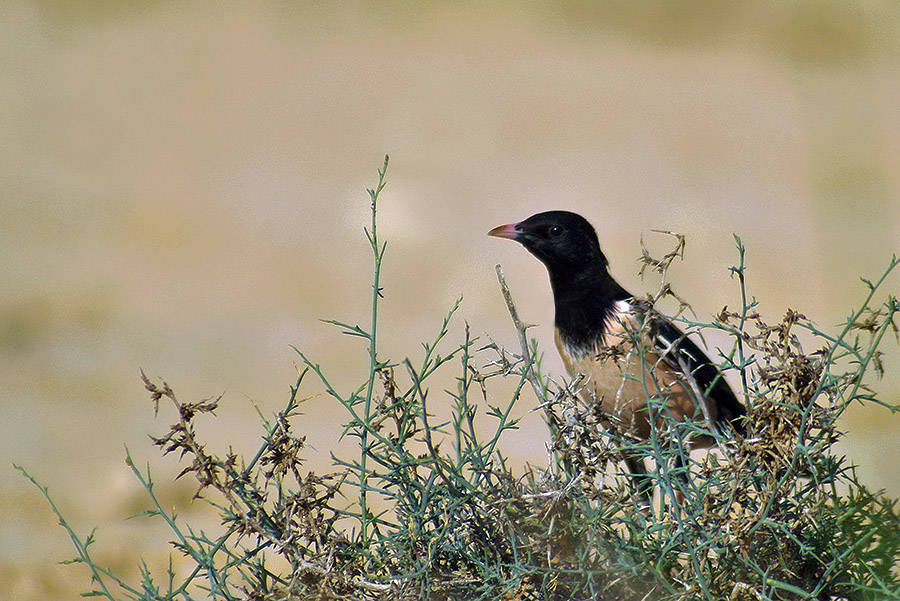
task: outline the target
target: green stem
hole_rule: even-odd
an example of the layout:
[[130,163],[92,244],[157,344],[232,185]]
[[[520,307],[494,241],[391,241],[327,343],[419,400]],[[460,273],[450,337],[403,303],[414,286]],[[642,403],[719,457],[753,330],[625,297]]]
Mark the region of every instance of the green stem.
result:
[[[891,273],[900,263],[897,257],[893,257],[886,271],[874,284],[867,280],[863,280],[869,288],[869,292],[859,309],[852,313],[841,332],[836,339],[842,343],[869,306],[877,291]],[[864,360],[855,350],[854,353],[861,362],[859,366],[857,382],[853,389],[853,395],[857,394],[862,376],[888,324],[891,320],[896,309],[896,302],[890,302],[889,313],[881,327],[882,331],[872,346],[868,357]],[[838,348],[846,345],[833,344],[824,359],[824,365],[829,366],[833,365]],[[829,383],[829,374],[827,369],[824,369],[813,398],[816,398]]]
[[[740,333],[743,334],[749,308],[747,300],[745,281],[745,266],[744,261],[745,249],[740,238],[734,233],[734,237],[739,254],[739,266],[736,268],[732,268],[732,272],[738,276],[741,295],[741,314],[738,328]],[[749,403],[749,395],[747,377],[747,373],[742,337],[738,336],[736,339],[741,378],[744,397]]]
[[369,526],[367,502],[367,480],[368,476],[367,459],[370,452],[369,445],[369,430],[368,426],[371,420],[371,410],[375,381],[377,376],[378,364],[376,353],[378,302],[381,296],[380,279],[381,265],[387,243],[380,245],[377,236],[377,200],[385,184],[385,176],[389,161],[389,156],[385,155],[383,167],[379,171],[379,180],[376,188],[368,190],[371,202],[371,229],[365,231],[374,255],[374,267],[371,324],[369,332],[369,353],[370,357],[369,376],[366,390],[363,416],[364,424],[361,434],[361,455],[359,475],[360,494],[359,501],[360,505],[361,541],[364,547],[369,544]]

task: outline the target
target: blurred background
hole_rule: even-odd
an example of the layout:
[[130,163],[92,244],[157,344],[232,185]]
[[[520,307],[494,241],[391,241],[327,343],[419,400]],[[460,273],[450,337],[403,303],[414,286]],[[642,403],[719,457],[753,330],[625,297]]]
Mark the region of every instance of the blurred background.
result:
[[[552,345],[552,302],[544,268],[517,245],[484,236],[489,229],[554,207],[580,212],[595,224],[615,276],[635,293],[656,290],[637,276],[641,235],[651,249],[669,250],[671,242],[651,229],[675,230],[687,236],[687,251],[668,276],[702,319],[740,303],[739,290],[727,269],[737,261],[732,232],[747,245],[747,283],[765,318],[775,321],[791,306],[833,334],[867,292],[859,277],[879,278],[900,239],[900,5],[879,0],[749,3],[736,0],[448,3],[391,2],[139,3],[11,0],[0,6],[0,563],[0,599],[68,599],[91,586],[86,569],[57,565],[75,552],[40,493],[11,466],[22,465],[44,485],[82,537],[98,526],[94,555],[136,581],[139,556],[158,566],[168,556],[171,535],[151,521],[124,519],[149,504],[124,461],[126,445],[141,468],[151,467],[163,502],[185,516],[205,511],[188,480],[170,483],[180,468],[175,458],[160,459],[147,434],[161,435],[176,417],[168,406],[156,418],[138,370],[166,379],[184,401],[224,394],[218,420],[201,420],[213,451],[255,452],[262,432],[254,404],[267,416],[283,407],[296,376],[294,344],[320,363],[343,391],[357,387],[369,364],[364,346],[319,319],[368,323],[372,263],[362,229],[369,221],[367,193],[387,152],[392,158],[381,203],[380,234],[389,243],[383,275],[382,356],[417,358],[458,296],[464,299],[448,342],[461,343],[463,326],[515,349],[516,338],[496,283],[494,264],[502,263],[522,314],[545,349],[548,370],[565,373]],[[900,418],[876,406],[854,407],[842,425],[847,435],[841,447],[869,487],[900,496]],[[324,472],[345,416],[311,381],[298,431],[308,436],[311,469]],[[547,464],[541,418],[528,414],[519,435],[506,439],[517,468]],[[900,402],[896,342],[886,339],[888,377],[872,384],[887,402]]]

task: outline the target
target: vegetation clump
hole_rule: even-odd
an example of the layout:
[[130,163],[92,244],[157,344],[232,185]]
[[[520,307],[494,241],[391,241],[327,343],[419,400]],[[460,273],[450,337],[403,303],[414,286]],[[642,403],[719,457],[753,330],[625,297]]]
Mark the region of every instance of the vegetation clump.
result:
[[[644,249],[643,263],[662,277],[658,294],[646,300],[651,308],[665,296],[677,299],[680,309],[674,318],[691,333],[719,330],[731,336],[732,348],[718,357],[723,371],[732,374],[748,407],[746,437],[728,438],[707,424],[664,422],[646,442],[619,433],[597,403],[586,402],[577,393],[582,382],[556,382],[541,371],[540,350],[528,337],[498,265],[499,281],[521,343],[515,352],[471,337],[467,326],[459,331],[460,343],[449,342],[457,302],[417,359],[388,360],[378,350],[380,271],[386,248],[377,231],[377,203],[385,183],[387,156],[376,187],[369,191],[372,221],[366,231],[374,266],[371,322],[366,327],[331,321],[345,333],[362,339],[368,350],[366,375],[357,389],[341,393],[332,386],[326,370],[298,350],[303,368],[283,410],[263,423],[263,442],[253,457],[209,453],[194,425],[196,416],[215,413],[218,400],[182,401],[166,383],[142,378],[154,404],[168,403],[177,411],[177,423],[154,441],[163,453],[178,453],[185,465],[180,475],[196,478],[196,495],[217,512],[222,526],[216,534],[199,533],[162,507],[149,474],[127,462],[148,493],[150,507],[143,515],[164,520],[172,530],[174,550],[190,565],[154,575],[145,567],[141,583],[129,584],[91,559],[92,535],[82,539],[59,514],[76,547],[75,563],[86,565],[94,582],[89,595],[115,600],[245,599],[254,601],[347,599],[662,600],[900,600],[900,515],[896,501],[870,491],[858,481],[853,466],[834,454],[838,419],[852,401],[896,407],[878,400],[864,380],[870,371],[883,372],[878,348],[889,330],[896,336],[897,299],[880,291],[899,261],[894,257],[880,280],[866,283],[870,294],[837,334],[826,333],[792,309],[774,326],[763,322],[744,288],[744,248],[736,237],[740,263],[731,270],[739,283],[742,302],[738,310],[725,309],[709,324],[684,318],[689,306],[672,292],[664,274],[684,245],[657,261]],[[318,475],[305,470],[301,388],[314,376],[347,417],[344,435],[359,441],[356,457],[333,457],[334,473]],[[503,452],[503,441],[517,429],[516,405],[533,403],[532,389],[548,426],[548,466],[516,472]],[[656,499],[650,507],[640,502],[620,464],[629,452],[651,457]],[[454,372],[456,386],[444,393],[453,407],[448,423],[434,423],[430,388],[436,373]],[[685,441],[696,435],[716,436],[719,450],[691,455]],[[491,405],[489,392],[499,380],[514,382],[514,392],[503,404]]]

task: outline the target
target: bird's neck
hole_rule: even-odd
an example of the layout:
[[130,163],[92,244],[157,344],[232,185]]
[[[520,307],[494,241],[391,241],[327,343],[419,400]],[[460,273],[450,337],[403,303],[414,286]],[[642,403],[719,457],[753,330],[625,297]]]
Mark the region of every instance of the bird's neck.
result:
[[616,303],[631,297],[612,277],[604,266],[551,275],[551,283],[554,295],[555,311],[555,324],[563,340],[574,347],[595,348],[598,343],[602,344],[609,319],[616,310]]

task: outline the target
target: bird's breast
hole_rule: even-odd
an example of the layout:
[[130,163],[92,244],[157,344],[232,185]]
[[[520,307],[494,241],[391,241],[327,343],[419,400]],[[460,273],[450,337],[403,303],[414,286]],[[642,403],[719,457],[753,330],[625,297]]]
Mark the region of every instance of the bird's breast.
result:
[[[572,343],[556,329],[555,342],[568,372],[574,378],[580,376],[585,378],[580,394],[587,402],[599,402],[610,424],[622,431],[644,439],[650,436],[649,400],[659,400],[675,420],[691,419],[697,417],[692,395],[678,370],[659,354],[648,337],[647,328],[642,328],[632,306],[628,302],[618,301],[606,321],[603,336],[587,343]],[[695,441],[695,446],[709,446],[702,441]]]

